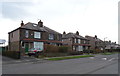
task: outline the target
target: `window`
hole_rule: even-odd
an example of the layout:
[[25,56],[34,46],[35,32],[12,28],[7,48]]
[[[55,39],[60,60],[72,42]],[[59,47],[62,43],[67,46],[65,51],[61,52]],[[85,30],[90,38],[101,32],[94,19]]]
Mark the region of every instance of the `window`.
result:
[[73,46],[73,50],[75,50],[75,46]]
[[78,39],[78,43],[81,43],[81,41],[82,40]]
[[78,51],[83,51],[83,46],[78,46],[77,52]]
[[21,45],[23,49],[25,47],[25,43],[21,41]]
[[27,29],[25,32],[25,37],[28,38],[29,36],[29,31]]
[[84,41],[84,45],[86,43],[85,39]]
[[34,42],[34,49],[41,51],[43,50],[43,46],[44,46],[43,42]]
[[74,40],[74,43],[76,43],[76,37]]
[[54,40],[54,35],[53,34],[49,34],[49,38],[50,40]]
[[34,38],[41,38],[41,32],[34,32]]

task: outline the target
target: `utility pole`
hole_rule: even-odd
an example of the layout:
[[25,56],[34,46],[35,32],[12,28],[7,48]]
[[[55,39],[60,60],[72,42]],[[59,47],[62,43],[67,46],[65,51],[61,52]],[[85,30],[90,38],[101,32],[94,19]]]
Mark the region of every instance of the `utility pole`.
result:
[[105,37],[104,40],[104,47],[103,52],[105,52],[105,47],[106,43],[105,45],[105,39],[108,37]]

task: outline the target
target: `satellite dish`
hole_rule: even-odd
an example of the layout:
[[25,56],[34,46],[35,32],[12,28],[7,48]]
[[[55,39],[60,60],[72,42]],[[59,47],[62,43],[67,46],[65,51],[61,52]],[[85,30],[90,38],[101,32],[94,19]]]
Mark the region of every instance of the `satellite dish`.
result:
[[5,44],[6,40],[2,39],[0,39],[0,44]]

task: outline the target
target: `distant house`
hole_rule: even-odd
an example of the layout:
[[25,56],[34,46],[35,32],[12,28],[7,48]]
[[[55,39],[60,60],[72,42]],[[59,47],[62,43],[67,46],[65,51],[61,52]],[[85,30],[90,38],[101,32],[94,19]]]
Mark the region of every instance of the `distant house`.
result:
[[84,37],[87,38],[90,42],[91,47],[90,48],[91,50],[100,49],[98,50],[103,50],[105,45],[104,42],[105,41],[103,41],[97,37],[97,35],[94,36],[96,37],[88,36],[88,35]]
[[43,25],[43,22],[41,20],[37,23],[39,24],[37,24],[29,22],[25,24],[24,25],[23,20],[20,27],[8,33],[9,35],[9,50],[12,51],[19,51],[22,53],[20,54],[25,54],[26,51],[27,53],[30,49],[35,48],[36,48],[42,51],[43,49],[44,51],[45,44],[55,45],[58,46],[62,45],[62,34],[59,33]]
[[64,45],[68,45],[72,47],[72,49],[70,50],[75,51],[81,51],[86,50],[90,48],[89,40],[79,35],[79,34],[78,30],[76,33],[67,33],[67,35],[64,31],[62,37],[62,41]]
[[105,49],[118,49],[120,46],[117,44],[115,43],[117,42],[105,41],[105,46],[106,44]]

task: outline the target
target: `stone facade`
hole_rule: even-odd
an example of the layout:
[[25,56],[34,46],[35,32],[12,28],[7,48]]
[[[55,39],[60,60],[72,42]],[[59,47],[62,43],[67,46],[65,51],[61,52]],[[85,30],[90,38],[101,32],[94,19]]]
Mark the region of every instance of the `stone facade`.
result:
[[[28,22],[30,23],[24,24],[23,22],[22,20],[21,27],[18,28],[10,32],[9,33],[9,50],[12,51],[12,50],[19,51],[22,53],[20,54],[25,54],[26,50],[28,51],[33,48],[38,47],[38,45],[39,45],[43,46],[43,50],[44,50],[44,45],[47,44],[54,45],[58,45],[58,46],[62,45],[62,35],[59,33],[45,26],[43,26],[43,22],[39,21],[38,24],[32,23]],[[36,43],[38,44],[35,44]]]
[[85,38],[86,38],[91,42],[89,42],[91,46],[90,49],[93,50],[97,49],[102,50],[103,50],[104,46],[104,41],[100,40],[102,39],[97,38],[96,34],[95,37],[89,36],[85,36]]
[[79,35],[79,34],[78,30],[76,33],[70,33],[66,34],[65,32],[63,33],[62,40],[65,45],[68,45],[72,47],[72,49],[70,50],[75,51],[79,51],[88,50],[90,46],[89,44],[89,40],[88,40],[85,38]]

